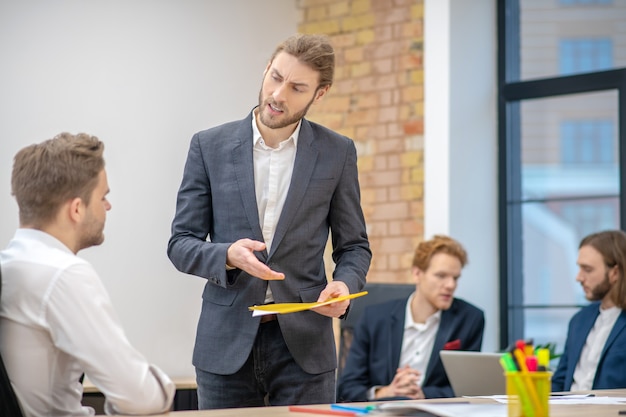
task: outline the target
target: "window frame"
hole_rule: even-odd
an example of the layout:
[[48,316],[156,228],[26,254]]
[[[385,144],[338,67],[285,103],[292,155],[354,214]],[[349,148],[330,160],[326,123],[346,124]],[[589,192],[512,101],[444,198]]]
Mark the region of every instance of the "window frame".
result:
[[499,258],[500,262],[499,281],[500,348],[503,349],[515,340],[524,338],[523,273],[521,193],[521,128],[520,105],[523,100],[537,99],[568,95],[616,90],[618,103],[618,158],[620,187],[619,192],[620,210],[619,214],[621,229],[626,226],[626,194],[624,184],[626,184],[626,147],[621,145],[626,142],[626,68],[520,81],[520,45],[519,0],[497,0],[497,13],[498,53],[497,61],[498,83],[498,170]]

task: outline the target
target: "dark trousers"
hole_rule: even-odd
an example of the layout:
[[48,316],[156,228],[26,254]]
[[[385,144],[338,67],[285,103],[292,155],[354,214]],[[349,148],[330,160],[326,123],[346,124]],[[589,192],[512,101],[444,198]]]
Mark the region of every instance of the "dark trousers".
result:
[[306,373],[294,360],[286,345],[277,319],[260,325],[253,348],[246,362],[239,371],[231,375],[218,375],[196,368],[198,391],[198,409],[208,409],[283,405],[335,403],[335,370],[315,375]]

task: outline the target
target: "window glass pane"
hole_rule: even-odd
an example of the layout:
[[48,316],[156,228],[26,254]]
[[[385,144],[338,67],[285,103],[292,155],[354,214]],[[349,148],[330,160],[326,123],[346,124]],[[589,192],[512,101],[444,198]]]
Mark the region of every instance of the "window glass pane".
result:
[[562,350],[569,319],[579,306],[587,304],[580,286],[576,281],[578,245],[583,236],[602,230],[620,228],[620,194],[618,144],[618,96],[616,90],[592,93],[569,95],[521,101],[520,108],[521,200],[510,202],[521,206],[521,235],[522,280],[514,311],[522,311],[524,337],[535,339],[536,343],[554,342]]
[[576,39],[564,39],[560,40],[559,51],[559,59],[560,75],[570,75],[578,73],[612,69],[612,40],[607,38],[594,39],[582,38]]
[[619,194],[618,138],[617,91],[570,95],[546,99],[526,100],[521,103],[521,132],[522,200],[528,200],[599,196],[612,196]]
[[[563,308],[541,309],[534,309],[530,308],[524,310],[525,329],[524,330],[525,338],[532,338],[536,345],[550,343],[556,343],[556,353],[562,353],[564,348],[567,332],[569,320],[578,310],[578,308]],[[554,360],[550,365],[554,370],[558,364],[558,360]]]
[[559,200],[542,203],[526,203],[522,204],[523,240],[523,302],[525,306],[576,305],[587,304],[579,283],[575,281],[578,270],[577,264],[578,248],[581,239],[588,234],[602,230],[619,228],[619,198],[579,199],[572,201]]
[[590,0],[563,0],[556,2],[541,0],[519,0],[520,14],[520,71],[522,80],[551,77],[617,68],[626,66],[626,1]]
[[614,1],[612,0],[560,0],[560,3],[564,5],[574,5],[579,4],[577,5],[592,4],[610,4]]
[[560,136],[561,162],[564,164],[581,164],[585,163],[594,164],[610,164],[614,163],[614,155],[617,151],[614,146],[614,140],[616,136],[613,132],[613,122],[610,120],[586,120],[585,119],[572,121],[568,120],[561,122]]

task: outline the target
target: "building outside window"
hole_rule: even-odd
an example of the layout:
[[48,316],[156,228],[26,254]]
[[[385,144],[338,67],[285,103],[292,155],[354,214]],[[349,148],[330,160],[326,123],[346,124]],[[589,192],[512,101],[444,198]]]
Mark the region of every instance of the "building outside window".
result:
[[611,38],[591,39],[584,38],[582,39],[561,39],[559,43],[559,63],[560,73],[564,75],[610,69],[613,67],[612,62],[612,57],[613,47]]
[[583,236],[597,231],[622,227],[624,195],[620,152],[621,122],[620,92],[626,95],[626,82],[609,85],[604,80],[609,78],[618,80],[621,75],[613,71],[626,66],[626,0],[602,1],[564,0],[552,2],[543,0],[506,0],[501,2],[500,17],[505,22],[500,37],[501,89],[504,100],[500,107],[501,233],[501,282],[502,288],[501,323],[506,323],[501,340],[502,348],[517,338],[534,338],[536,343],[556,342],[558,351],[563,349],[569,319],[586,301],[576,278],[578,245]]

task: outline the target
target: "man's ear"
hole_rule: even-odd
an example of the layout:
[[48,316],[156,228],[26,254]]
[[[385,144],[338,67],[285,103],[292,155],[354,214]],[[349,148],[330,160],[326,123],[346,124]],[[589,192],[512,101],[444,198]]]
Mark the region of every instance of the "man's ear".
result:
[[613,267],[609,269],[609,271],[608,275],[609,281],[612,285],[616,283],[619,277],[620,273],[618,265],[614,265]]
[[315,96],[314,103],[316,103],[322,99],[329,90],[330,89],[330,85],[327,85],[325,86],[317,89]]
[[68,204],[69,216],[71,220],[75,223],[80,222],[84,216],[85,206],[81,198],[77,197],[70,200]]
[[423,275],[423,271],[419,268],[415,266],[413,266],[412,269],[412,275],[416,284],[419,284],[421,279]]

